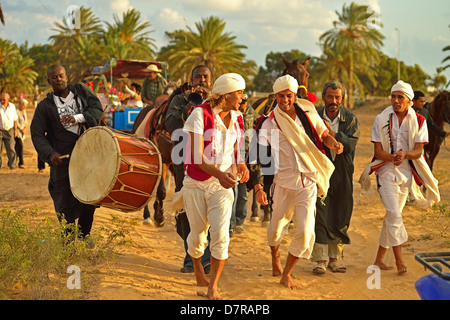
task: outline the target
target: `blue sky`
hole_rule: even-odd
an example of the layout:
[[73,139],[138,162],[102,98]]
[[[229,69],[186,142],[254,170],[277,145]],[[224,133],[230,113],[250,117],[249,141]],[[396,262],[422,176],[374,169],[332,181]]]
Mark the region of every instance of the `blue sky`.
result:
[[[27,40],[30,46],[35,43],[43,44],[48,42],[48,38],[55,33],[53,23],[67,17],[67,8],[71,5],[91,7],[93,11],[102,21],[113,22],[113,14],[120,14],[130,8],[137,8],[141,13],[143,18],[151,23],[151,37],[155,39],[158,49],[167,43],[163,32],[189,27],[195,29],[195,22],[199,22],[202,18],[214,15],[224,19],[226,23],[226,31],[237,37],[235,41],[248,47],[244,52],[248,58],[256,61],[259,66],[264,66],[266,55],[271,51],[286,51],[297,49],[313,56],[317,56],[321,53],[318,44],[319,35],[332,28],[333,21],[337,20],[336,10],[340,12],[344,3],[350,4],[352,1],[332,0],[206,0],[46,0],[0,0],[6,20],[6,26],[0,25],[0,37],[21,44]],[[390,57],[398,57],[398,28],[400,32],[400,59],[408,65],[419,64],[429,75],[435,75],[437,67],[444,66],[441,62],[450,52],[443,52],[442,48],[450,44],[450,0],[360,0],[355,2],[368,5],[379,13],[383,27],[380,31],[385,36],[384,45],[381,50]],[[450,67],[444,74],[450,79]]]

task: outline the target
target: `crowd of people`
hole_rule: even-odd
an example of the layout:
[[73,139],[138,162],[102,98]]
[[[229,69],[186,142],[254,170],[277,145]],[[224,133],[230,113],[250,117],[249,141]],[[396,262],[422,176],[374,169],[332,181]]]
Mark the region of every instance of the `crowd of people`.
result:
[[[250,191],[261,206],[271,206],[271,219],[267,229],[267,240],[272,259],[272,274],[280,277],[280,284],[292,289],[299,287],[290,274],[300,258],[314,261],[313,273],[346,272],[343,250],[345,245],[350,243],[348,232],[353,209],[353,182],[355,150],[360,134],[359,122],[355,114],[344,108],[345,90],[343,84],[333,80],[324,84],[322,92],[323,107],[318,110],[312,102],[297,97],[299,85],[296,79],[288,74],[280,77],[272,84],[276,106],[269,114],[259,117],[249,105],[244,77],[235,73],[225,73],[212,82],[211,73],[206,65],[198,65],[191,71],[191,91],[171,97],[164,123],[170,134],[178,136],[173,145],[183,144],[185,152],[181,159],[173,159],[175,191],[182,199],[182,208],[175,213],[186,253],[181,272],[193,272],[198,286],[208,287],[206,297],[219,300],[218,283],[228,257],[230,237],[244,231]],[[399,80],[391,89],[391,105],[381,112],[374,121],[371,136],[374,147],[373,161],[366,167],[359,180],[363,188],[370,186],[370,174],[375,172],[378,192],[386,212],[382,223],[378,250],[373,263],[381,269],[393,269],[383,261],[388,248],[393,247],[398,275],[407,271],[401,250],[408,236],[401,215],[409,192],[418,198],[424,198],[431,204],[440,200],[437,183],[422,156],[424,144],[428,143],[428,128],[433,128],[432,122],[423,107],[423,93],[414,90],[408,83]],[[47,79],[53,91],[37,105],[30,127],[31,138],[40,162],[50,164],[49,191],[59,218],[71,223],[78,221],[81,238],[86,239],[90,234],[96,207],[79,202],[71,193],[68,172],[69,157],[79,136],[90,127],[99,125],[103,110],[100,100],[85,84],[69,84],[64,66],[54,65],[47,70]],[[26,135],[27,121],[25,109],[28,103],[25,99],[19,100],[17,111],[6,92],[0,98],[0,136],[6,150],[9,169],[23,168],[23,141]],[[130,99],[152,105],[162,86],[157,77],[158,70],[152,70],[141,88],[137,84],[129,88]],[[280,243],[292,224],[293,232],[284,267],[281,263]],[[273,182],[269,189],[264,184],[263,175],[274,175]],[[196,105],[188,96],[196,92],[203,100]],[[427,191],[424,196],[418,187],[424,185]],[[437,132],[443,137],[449,133]]]

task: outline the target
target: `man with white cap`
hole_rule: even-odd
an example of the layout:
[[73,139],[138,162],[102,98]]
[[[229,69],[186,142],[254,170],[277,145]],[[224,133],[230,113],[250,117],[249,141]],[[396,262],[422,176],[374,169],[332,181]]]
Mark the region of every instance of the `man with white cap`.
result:
[[[271,250],[272,258],[273,276],[281,276],[280,283],[292,289],[296,289],[297,285],[291,280],[291,273],[299,258],[310,259],[315,240],[314,228],[315,224],[314,214],[317,197],[325,198],[329,184],[329,179],[334,169],[332,162],[324,154],[323,144],[340,154],[344,147],[331,136],[312,103],[303,99],[297,99],[296,95],[298,88],[297,80],[288,74],[277,79],[273,86],[277,106],[266,118],[258,130],[258,143],[263,149],[269,147],[274,158],[274,172],[273,209],[272,218],[267,231],[268,241]],[[291,220],[293,220],[295,227],[295,232],[288,250],[288,256],[283,270],[280,261],[279,246]],[[266,204],[267,198],[260,184],[255,184],[255,190],[258,201],[262,204]],[[262,163],[261,158],[262,154],[258,157],[258,163]]]
[[[400,80],[391,88],[391,101],[392,105],[383,110],[375,119],[372,130],[371,140],[374,144],[374,159],[366,168],[362,174],[359,182],[364,190],[370,187],[369,174],[376,171],[378,191],[386,211],[379,239],[379,247],[374,264],[383,270],[389,270],[394,268],[383,263],[383,259],[389,247],[393,248],[398,274],[404,274],[407,270],[401,252],[402,244],[407,241],[407,233],[402,218],[402,211],[407,199],[410,190],[415,198],[422,203],[429,205],[440,200],[437,183],[423,157],[423,147],[428,141],[427,125],[424,117],[418,114],[412,109],[414,94],[411,85]],[[417,185],[426,185],[427,193],[426,202]]]
[[[237,73],[228,73],[219,77],[214,83],[211,96],[202,104],[194,108],[186,121],[183,130],[189,134],[186,151],[185,174],[182,191],[184,204],[191,230],[187,239],[188,245],[188,252],[192,257],[197,284],[201,286],[208,286],[208,291],[206,296],[210,299],[220,299],[217,290],[217,285],[228,255],[229,235],[229,227],[234,197],[233,188],[238,181],[239,176],[241,182],[246,182],[249,177],[249,172],[238,151],[243,139],[243,123],[242,116],[239,110],[240,103],[244,98],[245,80]],[[207,279],[201,264],[201,258],[208,243],[207,236],[210,227],[210,243],[211,259],[210,280]]]
[[150,64],[145,70],[145,72],[148,72],[148,77],[144,81],[142,85],[141,97],[143,102],[150,106],[153,106],[155,99],[159,96],[163,94],[164,90],[167,85],[167,81],[160,75],[161,71],[156,64]]

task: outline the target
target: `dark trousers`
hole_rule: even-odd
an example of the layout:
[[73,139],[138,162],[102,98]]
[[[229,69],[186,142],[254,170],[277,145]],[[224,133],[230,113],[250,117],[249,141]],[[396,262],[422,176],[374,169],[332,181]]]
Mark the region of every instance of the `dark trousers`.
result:
[[18,164],[19,166],[24,164],[23,155],[23,140],[20,138],[16,137],[15,140],[15,150],[18,160]]
[[55,167],[51,166],[49,184],[48,186],[50,194],[53,200],[56,212],[60,221],[64,218],[67,222],[67,224],[72,224],[72,226],[68,226],[68,233],[78,218],[78,227],[81,233],[80,236],[83,237],[89,235],[92,227],[94,214],[96,207],[92,205],[84,204],[77,200],[73,195],[70,188],[70,184],[68,170],[69,161],[65,158],[62,163]]
[[38,170],[45,169],[45,162],[43,161],[38,157],[37,163],[38,169]]
[[72,208],[66,210],[57,216],[61,223],[63,217],[69,226],[66,231],[71,231],[75,224],[77,218],[78,220],[78,226],[80,233],[79,235],[82,239],[90,234],[93,223],[94,217],[94,213],[96,208],[95,206],[79,203],[78,205]]

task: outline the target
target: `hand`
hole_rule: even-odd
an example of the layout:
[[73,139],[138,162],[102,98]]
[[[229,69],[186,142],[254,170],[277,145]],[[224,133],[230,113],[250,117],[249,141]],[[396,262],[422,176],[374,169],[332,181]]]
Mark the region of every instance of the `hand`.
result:
[[50,161],[53,166],[57,166],[62,163],[61,156],[62,155],[57,152],[54,152],[54,153],[50,155]]
[[221,172],[219,176],[217,177],[219,181],[222,186],[223,187],[227,189],[234,187],[238,181],[234,178],[233,173],[227,172]]
[[399,166],[407,157],[407,152],[406,152],[401,149],[395,154],[394,153],[394,158],[393,162],[395,166]]
[[337,143],[333,146],[335,147],[334,149],[337,154],[341,154],[343,151],[343,144],[339,142],[335,142]]
[[210,96],[211,92],[210,90],[202,85],[200,85],[196,87],[193,92],[199,93],[202,97],[204,100],[208,98]]
[[70,115],[66,115],[61,118],[61,122],[64,126],[68,125],[72,123],[75,124],[76,122],[76,118],[75,120],[74,116]]
[[249,171],[246,165],[247,164],[242,163],[240,164],[238,164],[238,174],[240,177],[240,182],[243,183],[248,181],[249,179]]
[[267,205],[268,203],[267,196],[265,192],[261,189],[260,189],[255,193],[257,202],[261,204],[262,205]]

